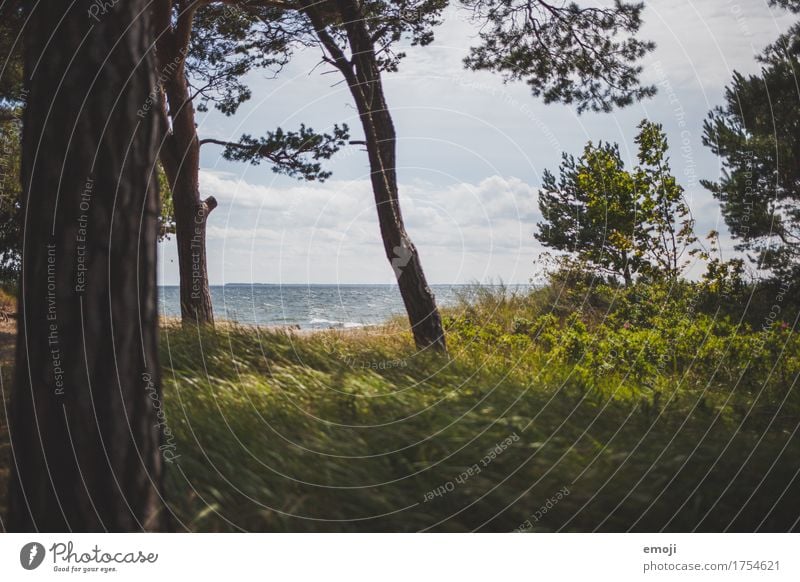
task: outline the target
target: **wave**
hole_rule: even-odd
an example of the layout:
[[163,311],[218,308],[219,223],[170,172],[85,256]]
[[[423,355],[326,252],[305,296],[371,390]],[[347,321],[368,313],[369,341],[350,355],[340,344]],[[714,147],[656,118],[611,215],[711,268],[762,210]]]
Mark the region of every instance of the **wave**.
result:
[[355,328],[364,327],[364,324],[355,322],[344,322],[326,319],[324,318],[313,318],[309,321],[309,325],[314,326],[325,326],[333,328]]

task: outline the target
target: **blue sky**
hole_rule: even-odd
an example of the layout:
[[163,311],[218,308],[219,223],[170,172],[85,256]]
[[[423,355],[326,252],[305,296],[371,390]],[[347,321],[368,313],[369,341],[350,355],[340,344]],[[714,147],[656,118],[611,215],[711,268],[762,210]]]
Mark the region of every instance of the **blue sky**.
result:
[[[663,124],[669,136],[673,171],[685,189],[701,235],[714,228],[725,232],[716,203],[698,181],[719,177],[720,162],[701,144],[702,124],[710,108],[720,103],[732,71],[758,72],[754,57],[794,22],[790,14],[766,7],[766,0],[656,0],[647,3],[642,37],[654,40],[658,48],[646,58],[644,80],[659,85],[658,96],[614,113],[577,115],[570,106],[542,104],[521,84],[503,84],[499,76],[462,70],[461,62],[476,32],[462,11],[451,9],[432,46],[410,49],[398,73],[384,75],[384,86],[398,134],[398,169],[401,202],[409,233],[418,247],[430,283],[450,283],[497,280],[525,284],[539,271],[535,261],[543,249],[532,236],[539,216],[536,195],[544,169],[557,170],[562,151],[579,154],[588,140],[618,142],[626,160],[634,160],[636,124],[645,117]],[[208,218],[209,275],[212,284],[231,282],[293,283],[392,283],[395,277],[383,253],[368,175],[367,157],[359,146],[349,146],[326,165],[334,174],[325,184],[301,182],[275,175],[268,165],[253,166],[222,160],[220,147],[206,144],[201,151],[201,196],[215,195],[221,205]],[[198,116],[199,136],[234,140],[243,133],[257,135],[279,126],[294,130],[302,121],[322,132],[336,123],[348,122],[355,140],[363,135],[348,92],[336,74],[323,74],[317,49],[301,51],[276,80],[259,71],[247,79],[254,97],[231,119],[213,111]],[[174,239],[161,244],[160,283],[175,284],[178,279]]]

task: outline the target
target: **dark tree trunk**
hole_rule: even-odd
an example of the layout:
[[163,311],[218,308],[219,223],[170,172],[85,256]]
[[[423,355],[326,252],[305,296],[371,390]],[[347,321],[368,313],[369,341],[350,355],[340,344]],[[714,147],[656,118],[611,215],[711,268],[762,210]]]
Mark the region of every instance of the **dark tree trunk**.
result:
[[169,104],[179,104],[170,113],[172,120],[172,132],[164,137],[160,152],[160,157],[171,188],[174,206],[175,226],[179,268],[181,317],[184,323],[213,324],[213,310],[208,280],[206,245],[206,227],[208,215],[218,204],[212,196],[202,201],[199,192],[199,141],[196,134],[193,105],[188,98],[188,88],[184,77],[165,83]]
[[155,117],[136,116],[156,82],[154,59],[150,55],[151,29],[145,0],[118,2],[93,18],[91,0],[78,0],[71,4],[37,3],[27,24],[25,61],[28,90],[23,137],[23,179],[26,214],[24,232],[15,382],[11,407],[11,437],[14,467],[10,488],[9,528],[13,531],[127,531],[162,528],[166,517],[161,496],[162,457],[161,453],[160,378],[157,347],[156,249],[158,201],[155,167],[158,131]]
[[[432,292],[426,280],[418,253],[405,228],[399,202],[396,172],[396,136],[393,122],[384,97],[380,72],[373,45],[358,3],[351,0],[337,0],[337,5],[345,26],[353,58],[348,62],[331,43],[323,40],[323,44],[333,53],[335,64],[344,75],[357,106],[365,135],[371,173],[371,179],[385,252],[395,273],[417,347],[421,349],[431,348],[438,351],[446,351],[446,344],[440,315]],[[324,18],[310,6],[306,10],[317,31],[324,30]]]
[[623,263],[623,274],[624,284],[626,288],[632,286],[632,274],[629,259],[627,252],[623,251],[622,257]]
[[364,130],[367,135],[367,147],[371,170],[371,179],[385,253],[394,271],[411,326],[416,345],[420,349],[431,347],[441,351],[446,351],[445,337],[434,295],[427,283],[417,250],[406,231],[398,199],[395,166],[395,132],[391,117],[384,103],[375,103],[365,104],[361,117]]
[[179,194],[174,197],[175,209],[176,235],[179,263],[181,317],[184,324],[213,324],[213,311],[207,273],[206,240],[206,224],[208,215],[218,204],[212,196],[201,202],[196,194],[189,196],[187,192],[178,189]]
[[181,316],[184,323],[213,324],[213,311],[207,273],[206,226],[208,214],[218,205],[213,196],[201,201],[199,186],[200,146],[195,123],[195,113],[184,68],[185,58],[188,50],[196,4],[189,2],[180,5],[179,17],[174,25],[171,19],[170,2],[161,0],[156,11],[158,38],[159,66],[167,109],[164,113],[172,122],[163,126],[164,135],[159,153],[173,196],[179,269]]

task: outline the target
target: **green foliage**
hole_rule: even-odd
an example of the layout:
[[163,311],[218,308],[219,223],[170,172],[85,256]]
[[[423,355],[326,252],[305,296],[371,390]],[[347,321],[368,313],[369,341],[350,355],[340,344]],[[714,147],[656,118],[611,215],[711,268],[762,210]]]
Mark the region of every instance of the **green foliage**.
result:
[[22,38],[21,34],[26,18],[25,9],[21,2],[12,0],[4,0],[0,5],[0,54],[3,58],[2,66],[0,66],[0,119],[5,120],[17,117],[15,112],[23,103],[21,96],[23,84]]
[[21,268],[22,232],[22,191],[20,175],[21,161],[21,124],[15,120],[0,122],[0,281],[6,282],[17,281]]
[[673,280],[679,276],[687,264],[685,257],[697,240],[693,230],[694,222],[684,196],[684,191],[672,174],[667,154],[668,148],[666,136],[660,124],[644,121],[639,126],[640,132],[636,139],[639,149],[638,160],[640,165],[635,171],[635,188],[641,199],[638,218],[642,229],[635,246],[639,247],[643,266],[646,272],[654,277],[663,276]]
[[745,279],[745,267],[744,260],[738,257],[727,260],[722,259],[719,242],[719,232],[711,231],[708,236],[710,250],[702,255],[706,260],[706,270],[702,277],[703,286],[709,296],[714,298],[743,297],[746,290]]
[[206,111],[210,104],[227,116],[234,115],[240,106],[251,98],[252,93],[242,80],[250,71],[261,70],[277,73],[288,61],[295,46],[302,43],[302,31],[293,12],[243,1],[239,3],[210,2],[201,4],[194,16],[193,29],[186,62],[186,71],[194,92],[198,111]]
[[[616,0],[610,7],[588,7],[572,2],[558,5],[541,1],[525,2],[502,0],[461,0],[460,4],[468,9],[479,28],[479,43],[465,60],[465,67],[499,72],[508,80],[525,80],[535,96],[543,96],[546,103],[556,102],[575,103],[578,110],[608,111],[617,106],[624,106],[655,93],[655,87],[640,85],[641,59],[655,47],[652,42],[639,40],[634,36],[641,28],[643,4]],[[434,40],[434,28],[441,23],[443,10],[451,3],[447,0],[372,0],[361,3],[339,2],[300,2],[323,14],[322,21],[330,31],[332,40],[344,51],[348,46],[340,12],[346,4],[362,17],[381,71],[396,71],[405,53],[396,48],[403,41],[413,45],[426,46]]]
[[268,132],[266,136],[257,139],[248,134],[242,135],[238,142],[227,145],[223,153],[225,159],[233,161],[248,161],[255,166],[264,160],[270,161],[274,172],[304,179],[310,181],[323,181],[330,177],[331,172],[322,170],[320,160],[330,159],[337,151],[346,145],[349,138],[349,129],[347,125],[334,125],[332,134],[324,133],[320,134],[302,124],[297,132],[287,132],[280,128],[274,131]]
[[157,176],[159,189],[160,203],[159,223],[158,227],[159,237],[159,241],[168,240],[175,232],[176,224],[173,197],[168,178],[160,162],[157,164]]
[[608,273],[622,276],[628,283],[638,266],[634,263],[634,232],[637,210],[632,176],[625,170],[616,145],[600,144],[596,147],[590,143],[579,160],[564,153],[558,182],[552,173],[546,171],[543,178],[543,188],[539,196],[539,205],[544,221],[538,224],[537,240],[554,249],[575,253],[578,259]]
[[0,284],[15,284],[21,268],[22,225],[21,182],[20,176],[21,162],[21,120],[24,103],[22,50],[21,32],[25,19],[24,8],[20,2],[7,1],[0,4],[0,55],[3,55],[3,63],[0,67]]
[[[556,290],[550,287],[534,291],[527,297],[511,297],[500,308],[495,300],[491,306],[485,301],[459,307],[460,315],[447,317],[448,341],[453,352],[463,350],[476,359],[488,345],[527,345],[525,357],[537,365],[544,360],[550,365],[570,366],[572,374],[595,385],[605,376],[612,376],[623,382],[632,381],[631,393],[657,389],[662,383],[680,379],[682,386],[700,388],[709,382],[730,382],[742,393],[782,399],[787,395],[786,379],[800,371],[800,338],[791,330],[798,306],[781,298],[783,309],[776,318],[766,319],[760,314],[748,318],[724,305],[731,301],[731,295],[717,294],[720,282],[709,277],[707,281],[696,283],[681,281],[638,283],[627,288],[604,285]],[[777,364],[785,373],[781,378],[770,378],[769,370]],[[739,301],[754,291],[750,288],[733,298]],[[507,360],[505,366],[519,366],[522,362]],[[548,305],[556,296],[560,305]]]
[[696,241],[693,230],[693,221],[681,187],[672,175],[667,155],[668,145],[662,126],[645,120],[639,126],[640,132],[636,139],[639,149],[639,165],[630,172],[625,167],[616,144],[601,143],[595,146],[590,142],[579,160],[564,153],[558,180],[550,171],[545,172],[538,203],[545,221],[538,224],[537,239],[548,247],[573,254],[566,261],[575,260],[579,264],[605,275],[622,278],[629,286],[637,273],[675,280],[686,266],[686,256]]
[[721,202],[723,215],[731,233],[738,242],[736,249],[750,252],[750,259],[782,280],[797,280],[800,273],[800,142],[796,128],[800,122],[796,76],[800,60],[800,23],[767,48],[759,60],[762,64],[762,74],[745,76],[735,71],[731,84],[725,90],[725,104],[712,109],[704,126],[704,142],[722,161],[724,173],[719,182],[703,181],[703,185]]
[[[289,60],[295,48],[311,43],[310,32],[302,16],[296,11],[273,6],[262,6],[246,2],[236,3],[211,2],[199,4],[191,22],[180,23],[180,15],[186,7],[178,2],[172,2],[171,6],[174,22],[191,28],[185,60],[180,52],[176,57],[176,62],[161,65],[185,76],[197,111],[207,111],[211,105],[227,116],[234,115],[253,95],[243,80],[250,73],[259,70],[277,74]],[[320,160],[327,160],[347,143],[349,136],[347,125],[334,126],[332,134],[319,133],[301,124],[299,131],[285,131],[281,128],[267,132],[262,138],[245,134],[233,142],[211,139],[200,140],[201,145],[211,143],[224,146],[223,158],[234,161],[247,161],[255,165],[263,161],[271,162],[273,172],[308,180],[325,180],[332,174],[322,170]]]
[[[308,43],[321,45],[327,54],[322,60],[338,68],[343,67],[353,69],[359,49],[351,47],[352,33],[357,30],[356,36],[361,44],[368,46],[376,68],[374,73],[398,71],[401,60],[407,55],[398,46],[426,46],[434,40],[434,28],[441,23],[441,13],[449,4],[449,0],[368,0],[364,2],[345,0],[318,2],[303,0],[300,4],[300,12],[307,17]],[[349,51],[350,57],[345,56]]]
[[[166,326],[162,340],[167,421],[176,438],[176,463],[167,465],[167,493],[178,527],[204,531],[416,531],[514,530],[530,519],[545,501],[566,486],[571,492],[532,526],[534,530],[654,531],[788,529],[798,514],[792,503],[800,488],[794,476],[800,465],[800,443],[792,435],[800,405],[793,383],[800,372],[800,342],[788,312],[764,330],[700,308],[706,290],[701,283],[676,282],[591,289],[546,287],[527,292],[500,292],[478,287],[466,292],[460,304],[444,312],[450,357],[415,352],[401,325],[353,333],[330,332],[303,335],[228,326],[201,330]],[[511,436],[514,442],[484,465],[488,453]],[[375,362],[403,362],[399,365],[376,366]],[[481,470],[461,478],[475,464]]]
[[466,66],[473,69],[499,71],[508,80],[525,80],[535,96],[543,96],[546,103],[555,102],[576,103],[578,111],[609,111],[616,106],[627,106],[636,100],[656,94],[654,86],[640,86],[641,59],[654,48],[654,43],[635,38],[642,24],[641,14],[645,4],[617,0],[610,6],[582,6],[575,2],[555,3],[541,1],[493,0],[462,0],[462,4],[473,10],[476,20],[481,23],[480,45],[473,48],[465,61]]
[[404,52],[395,50],[396,45],[405,38],[411,46],[426,46],[434,40],[433,28],[441,23],[441,12],[449,4],[449,0],[393,0],[388,2],[384,0],[369,0],[363,3],[363,11],[368,30],[372,40],[377,48],[376,54],[379,68],[383,71],[392,72],[398,70],[400,60],[406,56]]

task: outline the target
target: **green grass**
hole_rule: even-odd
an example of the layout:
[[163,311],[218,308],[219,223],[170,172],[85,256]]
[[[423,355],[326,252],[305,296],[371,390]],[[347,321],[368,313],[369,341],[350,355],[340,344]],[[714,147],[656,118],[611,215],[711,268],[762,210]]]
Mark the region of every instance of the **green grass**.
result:
[[[777,322],[766,332],[731,315],[686,311],[686,291],[657,299],[662,290],[598,293],[582,304],[550,287],[527,295],[499,294],[479,289],[446,316],[450,357],[416,352],[401,321],[371,332],[297,335],[231,326],[199,331],[165,326],[162,337],[164,399],[178,459],[168,466],[167,491],[176,529],[207,531],[470,531],[511,531],[526,523],[533,531],[782,530],[797,527],[800,459],[798,376],[800,354],[794,320]],[[499,454],[485,458],[499,442]]]
[[[599,288],[588,293],[551,286],[524,295],[473,289],[458,306],[444,311],[450,356],[416,352],[402,319],[369,331],[299,335],[226,325],[200,330],[164,325],[161,350],[169,451],[177,458],[166,466],[166,492],[174,529],[200,531],[510,531],[521,527],[534,531],[718,531],[797,530],[800,459],[798,378],[800,362],[796,309],[785,305],[778,319],[768,320],[769,306],[743,316],[730,307],[747,302],[707,297],[688,283],[672,290],[653,285],[626,290]],[[7,434],[0,426],[0,456],[8,456]],[[9,386],[11,369],[2,367],[4,385]]]

